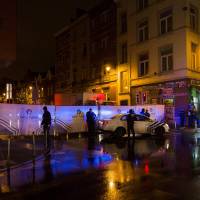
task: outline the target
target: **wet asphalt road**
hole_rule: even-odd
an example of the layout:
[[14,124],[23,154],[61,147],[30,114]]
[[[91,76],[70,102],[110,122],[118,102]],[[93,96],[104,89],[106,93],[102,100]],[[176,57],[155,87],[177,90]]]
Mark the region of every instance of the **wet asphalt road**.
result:
[[19,168],[8,170],[0,174],[1,199],[73,199],[109,200],[154,199],[200,199],[200,134],[196,133],[184,133],[176,132],[165,136],[164,138],[148,137],[138,137],[135,141],[126,139],[116,140],[105,139],[100,135],[95,138],[78,138],[66,140],[60,140],[54,141],[54,149],[50,154]]

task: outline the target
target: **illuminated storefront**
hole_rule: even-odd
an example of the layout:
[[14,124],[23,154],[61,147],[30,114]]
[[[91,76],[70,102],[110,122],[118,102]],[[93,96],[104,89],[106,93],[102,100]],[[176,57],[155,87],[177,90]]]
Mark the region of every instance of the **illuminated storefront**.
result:
[[136,87],[132,87],[131,93],[132,95],[132,104],[134,105],[157,104],[164,104],[165,106],[165,118],[168,123],[174,125],[179,124],[179,117],[180,111],[184,111],[187,112],[189,104],[194,103],[195,106],[197,110],[197,113],[200,113],[200,81],[196,80],[186,79],[182,79],[184,80],[179,80],[160,83]]

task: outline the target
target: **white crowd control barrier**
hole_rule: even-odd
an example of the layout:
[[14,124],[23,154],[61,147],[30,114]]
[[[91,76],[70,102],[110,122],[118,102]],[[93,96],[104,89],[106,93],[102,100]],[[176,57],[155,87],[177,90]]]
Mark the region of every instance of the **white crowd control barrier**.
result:
[[[135,113],[140,113],[142,108],[148,109],[152,119],[155,119],[159,121],[164,119],[164,105],[156,105],[134,106],[102,106],[96,107],[98,106],[60,106],[46,105],[52,117],[52,122],[51,133],[55,132],[59,133],[74,132],[83,132],[87,130],[86,121],[86,113],[91,107],[96,115],[101,119],[107,119],[118,113],[127,113],[129,109],[134,109]],[[41,134],[42,132],[41,122],[43,113],[43,105],[32,105],[10,104],[0,104],[0,132],[5,133],[9,133],[13,135],[30,135],[34,132],[36,134]]]

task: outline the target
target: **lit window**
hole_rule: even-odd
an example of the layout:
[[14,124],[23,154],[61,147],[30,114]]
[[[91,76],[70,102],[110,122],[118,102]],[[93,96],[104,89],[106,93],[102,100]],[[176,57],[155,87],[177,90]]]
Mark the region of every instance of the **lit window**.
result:
[[146,104],[147,102],[147,92],[142,92],[142,104]]
[[148,74],[149,62],[149,58],[148,54],[143,54],[139,56],[139,66],[138,73],[139,71],[138,75],[140,76],[143,76]]
[[167,48],[162,48],[160,52],[161,58],[161,72],[169,71],[173,69],[173,48],[171,47],[165,47]]
[[195,6],[190,6],[190,27],[193,31],[197,31],[198,29],[198,25],[197,27],[198,23],[198,12],[197,8],[193,7]]
[[168,32],[172,31],[173,27],[173,21],[172,14],[172,10],[168,10],[160,14],[160,34],[164,34]]
[[196,70],[197,70],[197,44],[191,43],[191,69]]
[[120,73],[120,92],[125,93],[129,91],[128,88],[128,72],[126,71],[124,71]]
[[141,42],[147,40],[148,40],[148,22],[146,21],[143,22],[138,25],[138,41]]

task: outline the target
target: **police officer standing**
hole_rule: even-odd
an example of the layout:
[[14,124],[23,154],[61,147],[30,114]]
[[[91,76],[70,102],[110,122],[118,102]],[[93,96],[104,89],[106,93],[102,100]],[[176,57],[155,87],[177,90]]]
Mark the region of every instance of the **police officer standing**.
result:
[[45,141],[46,147],[49,151],[50,147],[50,133],[51,119],[51,115],[49,111],[48,111],[46,106],[44,106],[43,109],[44,113],[43,113],[41,125],[43,126],[43,130],[45,138]]
[[135,135],[134,126],[134,122],[136,118],[135,119],[135,114],[133,109],[131,109],[130,108],[129,113],[127,116],[127,125],[128,139],[130,139],[130,134],[132,133],[134,139]]
[[95,148],[95,140],[96,124],[96,114],[92,111],[91,107],[88,112],[86,114],[88,130],[88,150],[94,150]]
[[96,125],[96,114],[92,111],[91,107],[88,112],[86,114],[87,122],[88,130],[89,134],[95,133]]

